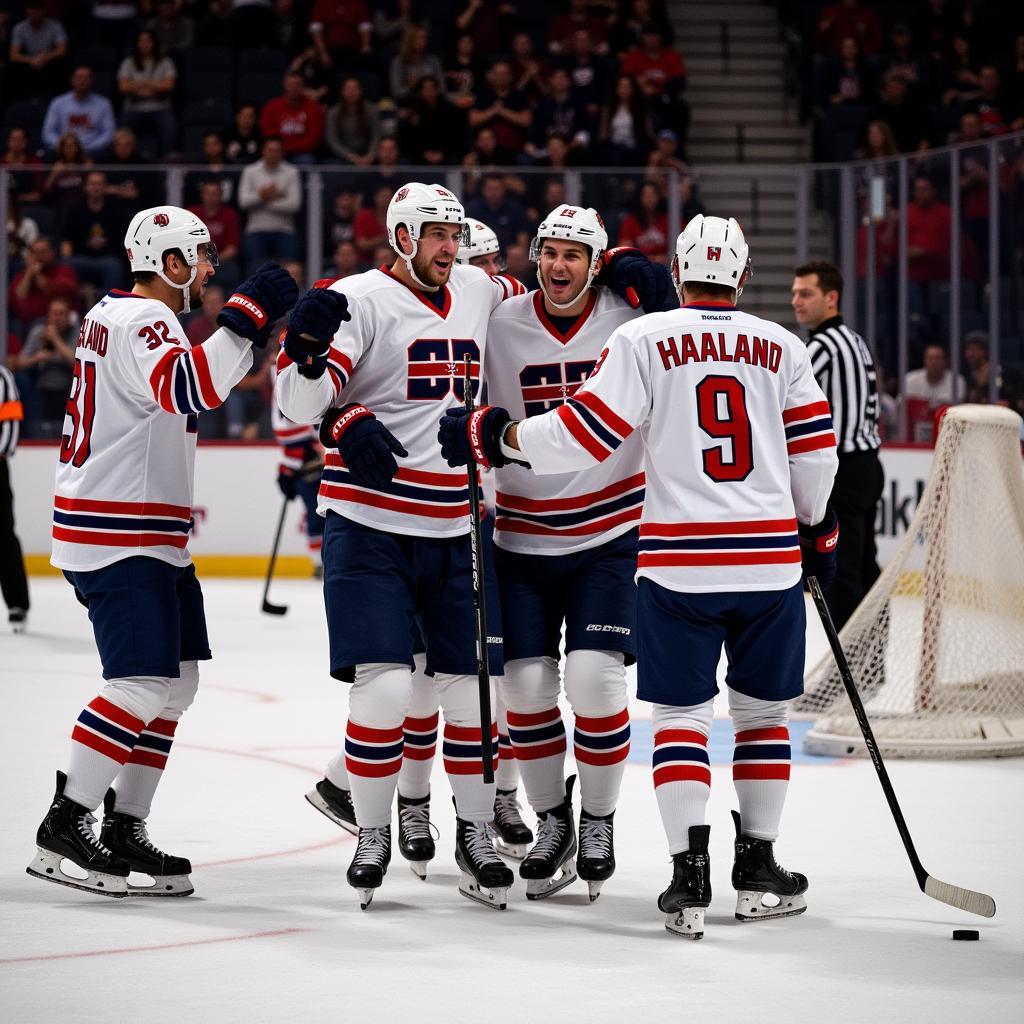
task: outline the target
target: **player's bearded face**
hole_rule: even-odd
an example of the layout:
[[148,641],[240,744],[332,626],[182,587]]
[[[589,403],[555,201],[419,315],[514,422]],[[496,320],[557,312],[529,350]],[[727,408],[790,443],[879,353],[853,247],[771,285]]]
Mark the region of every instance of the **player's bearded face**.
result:
[[560,304],[567,304],[575,301],[586,288],[590,262],[590,253],[584,245],[578,243],[555,240],[546,240],[542,246],[538,262],[538,270],[543,280],[548,294],[553,301]]
[[458,226],[446,224],[425,225],[418,243],[417,252],[413,259],[413,268],[418,278],[430,287],[440,287],[448,281],[458,248],[461,230]]

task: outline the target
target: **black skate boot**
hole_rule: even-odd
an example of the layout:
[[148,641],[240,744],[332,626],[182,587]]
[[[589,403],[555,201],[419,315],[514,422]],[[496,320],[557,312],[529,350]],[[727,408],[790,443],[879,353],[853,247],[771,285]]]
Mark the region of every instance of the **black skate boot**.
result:
[[350,791],[337,787],[325,777],[306,795],[306,800],[318,810],[336,824],[353,835],[359,835]]
[[494,807],[493,839],[497,852],[512,859],[521,860],[525,857],[529,846],[534,840],[533,832],[522,819],[515,789],[503,791],[497,789]]
[[456,810],[456,862],[462,873],[459,885],[459,892],[470,899],[497,910],[506,910],[508,891],[514,880],[514,874],[497,855],[492,845],[490,826],[486,823],[469,822],[459,817]]
[[527,899],[534,900],[546,898],[563,889],[576,879],[575,857],[577,852],[577,844],[572,812],[571,794],[575,781],[575,775],[567,779],[565,800],[560,804],[538,815],[538,839],[520,866],[519,874],[527,883]]
[[430,800],[429,796],[417,799],[405,798],[398,793],[399,840],[399,849],[401,854],[410,864],[410,868],[419,878],[426,880],[427,865],[436,855],[435,841],[429,814]]
[[614,812],[604,816],[595,816],[588,813],[585,809],[581,809],[579,829],[579,854],[577,858],[578,877],[588,883],[590,901],[594,902],[599,896],[603,883],[614,874],[616,866],[614,851]]
[[[37,854],[26,870],[31,875],[41,879],[107,896],[120,898],[128,895],[127,878],[131,870],[130,864],[103,845],[96,837],[91,826],[96,820],[88,808],[63,796],[67,778],[65,773],[58,771],[55,796],[48,812],[37,832]],[[60,864],[66,858],[88,874],[82,879],[65,872]]]
[[808,880],[804,875],[781,868],[774,859],[773,842],[742,835],[740,813],[732,811],[736,831],[735,856],[731,882],[738,893],[736,919],[746,922],[798,915],[807,910],[803,894],[808,890]]
[[347,882],[356,889],[359,897],[361,909],[366,910],[373,898],[376,889],[381,886],[391,859],[391,830],[389,825],[379,828],[360,828],[358,832],[358,842],[356,851],[347,872]]
[[705,910],[711,902],[710,865],[708,850],[710,825],[689,827],[689,850],[673,856],[673,878],[671,884],[659,897],[658,906],[666,915],[665,928],[671,932],[696,940],[703,938]]
[[153,879],[153,885],[135,885],[128,881],[128,894],[132,896],[187,896],[195,891],[190,879],[191,865],[189,859],[169,855],[158,849],[149,839],[144,820],[115,811],[116,793],[109,788],[104,799],[104,816],[99,840],[112,852],[128,861],[132,872],[148,875]]

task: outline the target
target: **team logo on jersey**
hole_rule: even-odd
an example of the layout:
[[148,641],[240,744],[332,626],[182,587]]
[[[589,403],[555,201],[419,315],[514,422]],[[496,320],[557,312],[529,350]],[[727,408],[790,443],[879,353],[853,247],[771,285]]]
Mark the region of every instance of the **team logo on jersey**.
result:
[[707,257],[708,261],[720,261],[721,253],[721,248],[709,246],[707,250]]
[[153,215],[153,223],[159,227],[166,227],[169,223],[169,216],[165,213],[160,213]]
[[409,188],[404,187],[396,193],[394,198],[394,202],[401,202],[407,197],[409,193]]

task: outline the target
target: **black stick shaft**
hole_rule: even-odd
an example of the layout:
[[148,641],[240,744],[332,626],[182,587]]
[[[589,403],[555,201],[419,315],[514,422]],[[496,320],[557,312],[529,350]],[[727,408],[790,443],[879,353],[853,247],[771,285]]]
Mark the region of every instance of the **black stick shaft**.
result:
[[[481,733],[483,780],[486,785],[494,781],[491,723],[492,711],[491,707],[485,587],[485,569],[483,555],[481,515],[478,487],[478,470],[475,461],[467,469],[470,501],[472,576],[475,622]],[[473,412],[474,404],[471,357],[465,356],[464,397],[466,412]]]
[[286,496],[283,501],[276,528],[267,571],[261,605],[266,606],[268,598],[269,589],[275,566],[289,500]]
[[809,576],[807,582],[818,613],[827,636],[867,748],[919,885],[923,892],[928,875],[919,858],[867,716],[820,585],[815,576]]

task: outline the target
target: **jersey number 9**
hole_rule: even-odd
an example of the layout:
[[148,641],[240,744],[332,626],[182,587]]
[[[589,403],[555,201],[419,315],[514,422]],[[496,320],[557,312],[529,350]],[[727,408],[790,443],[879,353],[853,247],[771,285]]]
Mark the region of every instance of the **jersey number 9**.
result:
[[751,428],[745,401],[745,388],[735,376],[709,375],[696,387],[698,422],[702,430],[710,437],[730,442],[703,449],[703,472],[715,482],[734,482],[744,480],[753,469]]

